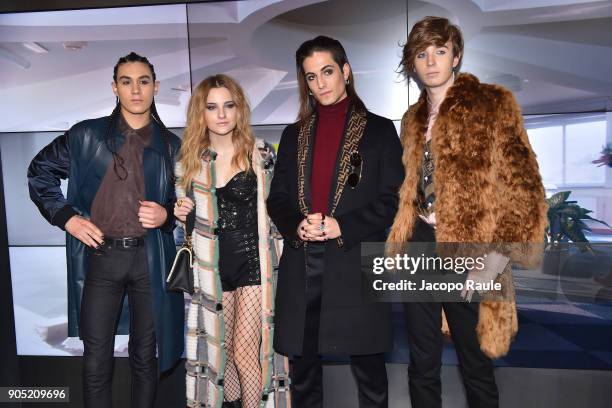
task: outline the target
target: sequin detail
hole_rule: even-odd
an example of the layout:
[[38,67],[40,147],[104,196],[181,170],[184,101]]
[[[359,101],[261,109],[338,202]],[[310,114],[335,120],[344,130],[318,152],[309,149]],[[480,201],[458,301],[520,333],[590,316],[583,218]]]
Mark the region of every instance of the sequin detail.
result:
[[257,179],[252,172],[241,172],[236,175],[223,187],[217,190],[219,248],[220,252],[219,265],[223,291],[231,291],[239,287],[254,285],[259,285],[261,281],[259,259],[257,224]]
[[218,210],[218,227],[220,232],[237,230],[257,224],[257,181],[255,175],[251,172],[247,172],[243,171],[235,175],[225,186],[216,189]]

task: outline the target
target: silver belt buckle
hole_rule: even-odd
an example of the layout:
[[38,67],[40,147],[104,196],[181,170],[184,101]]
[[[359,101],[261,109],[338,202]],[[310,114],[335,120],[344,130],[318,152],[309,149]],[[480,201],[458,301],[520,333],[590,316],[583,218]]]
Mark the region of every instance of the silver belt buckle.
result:
[[123,248],[128,248],[137,246],[137,242],[136,238],[130,237],[123,237],[122,240],[122,244]]

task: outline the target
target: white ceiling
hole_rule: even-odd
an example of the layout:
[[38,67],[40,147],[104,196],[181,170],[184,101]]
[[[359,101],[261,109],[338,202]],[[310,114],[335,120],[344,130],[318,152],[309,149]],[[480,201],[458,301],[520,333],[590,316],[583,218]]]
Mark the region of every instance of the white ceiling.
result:
[[[115,103],[110,88],[113,66],[117,59],[133,50],[149,57],[155,66],[162,87],[156,101],[162,116],[169,126],[182,127],[191,86],[212,73],[225,72],[236,77],[247,91],[252,105],[254,124],[288,123],[294,120],[298,108],[294,60],[294,53],[300,43],[319,34],[335,37],[345,46],[355,74],[358,91],[370,109],[377,113],[398,120],[406,109],[408,88],[396,71],[408,29],[424,15],[440,15],[448,17],[461,26],[467,39],[463,70],[473,72],[484,81],[499,83],[513,90],[526,113],[569,112],[612,108],[612,1],[526,0],[507,1],[495,0],[384,0],[250,0],[233,2],[13,14],[0,14],[0,108],[3,113],[0,131],[61,130],[80,120],[109,113]],[[67,41],[85,41],[88,45],[80,51],[67,51],[61,44]],[[36,42],[50,51],[39,55],[24,47],[22,42]],[[411,88],[410,100],[418,93]]]
[[[230,25],[192,24],[192,9],[202,16],[207,4],[189,4],[189,31],[191,46],[192,79],[194,86],[206,76],[220,71],[228,72],[238,78],[248,92],[252,102],[254,123],[263,124],[287,123],[295,119],[297,111],[297,88],[295,68],[295,51],[301,43],[320,34],[337,38],[345,47],[354,72],[357,90],[372,111],[394,119],[400,119],[407,106],[407,88],[395,71],[400,61],[398,43],[406,39],[406,0],[388,0],[384,2],[374,2],[367,0],[337,1],[305,0],[278,2],[251,14],[238,24]],[[200,45],[201,41],[212,36],[223,37],[223,41]]]
[[[182,126],[184,122],[184,110],[189,97],[189,67],[185,5],[176,5],[51,12],[8,14],[0,15],[0,110],[4,113],[0,131],[63,130],[83,119],[108,115],[116,102],[110,87],[114,65],[118,58],[132,51],[150,57],[162,86],[157,99],[158,107],[168,126]],[[48,49],[49,53],[37,54],[24,47],[22,42],[35,42]],[[68,41],[84,41],[88,44],[79,51],[67,51],[62,44]],[[29,62],[29,68],[24,68],[15,63],[15,58]],[[188,91],[176,90],[184,85]]]

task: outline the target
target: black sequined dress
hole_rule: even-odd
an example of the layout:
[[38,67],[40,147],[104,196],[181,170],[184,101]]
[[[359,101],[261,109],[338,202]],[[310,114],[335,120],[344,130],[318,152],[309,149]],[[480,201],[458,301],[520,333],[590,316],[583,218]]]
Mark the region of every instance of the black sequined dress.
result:
[[223,291],[232,291],[239,287],[255,285],[259,285],[261,281],[260,274],[258,246],[257,217],[257,180],[255,174],[251,171],[247,172],[243,171],[235,175],[225,186],[216,189],[218,212],[219,258],[219,267],[222,286]]

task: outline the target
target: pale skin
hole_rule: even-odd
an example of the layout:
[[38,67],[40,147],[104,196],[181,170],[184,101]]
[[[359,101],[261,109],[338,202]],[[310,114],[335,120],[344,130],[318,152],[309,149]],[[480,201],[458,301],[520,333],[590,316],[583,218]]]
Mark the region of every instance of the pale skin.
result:
[[[327,51],[315,51],[312,55],[306,58],[302,65],[305,75],[306,82],[312,95],[321,105],[328,106],[338,103],[347,97],[346,82],[349,78],[351,68],[347,62],[341,68],[335,61],[331,53]],[[321,213],[308,214],[297,227],[297,236],[304,241],[324,241],[341,237],[341,229],[336,219]]]
[[453,56],[452,47],[452,43],[449,41],[442,46],[431,45],[416,55],[414,61],[414,70],[420,82],[424,85],[429,98],[433,105],[438,105],[444,98],[448,89],[452,86],[454,81],[453,70],[459,63],[461,55]]
[[[113,92],[119,99],[122,116],[132,129],[139,129],[149,124],[151,119],[150,110],[154,95],[159,91],[159,81],[153,81],[151,70],[148,65],[140,62],[128,62],[118,66],[117,82],[112,81],[111,85]],[[75,215],[69,219],[65,226],[66,231],[86,245],[94,248],[104,243],[104,233],[88,219],[79,215]],[[167,218],[166,209],[158,203],[151,201],[139,200],[140,205],[138,213],[139,221],[144,228],[148,229],[157,228],[164,224]]]
[[[246,169],[238,168],[232,165],[232,161],[235,151],[232,139],[233,133],[237,123],[237,107],[229,90],[224,87],[211,89],[207,97],[204,115],[208,133],[210,140],[211,147],[217,154],[215,161],[217,188],[224,186],[237,174]],[[194,205],[193,201],[188,197],[184,197],[181,202],[177,202],[174,209],[174,214],[176,218],[185,223],[186,216],[192,211]]]

